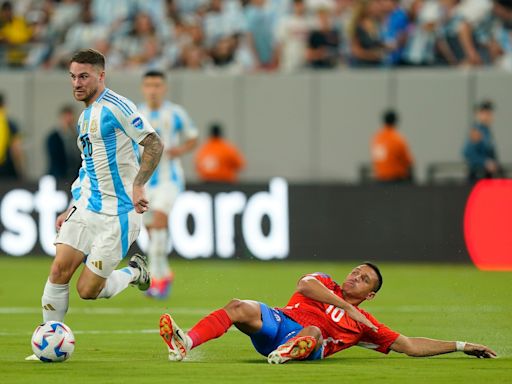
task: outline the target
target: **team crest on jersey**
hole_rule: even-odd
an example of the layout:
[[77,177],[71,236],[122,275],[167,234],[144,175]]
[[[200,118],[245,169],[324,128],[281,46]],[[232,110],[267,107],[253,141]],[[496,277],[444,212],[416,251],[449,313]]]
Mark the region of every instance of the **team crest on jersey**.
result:
[[90,132],[91,134],[95,134],[96,133],[98,129],[98,125],[96,120],[93,120],[91,123]]
[[88,124],[88,120],[85,120],[83,123],[80,131],[81,135],[84,135],[86,133]]
[[139,116],[132,121],[132,124],[136,129],[141,130],[143,129],[143,122],[141,118]]

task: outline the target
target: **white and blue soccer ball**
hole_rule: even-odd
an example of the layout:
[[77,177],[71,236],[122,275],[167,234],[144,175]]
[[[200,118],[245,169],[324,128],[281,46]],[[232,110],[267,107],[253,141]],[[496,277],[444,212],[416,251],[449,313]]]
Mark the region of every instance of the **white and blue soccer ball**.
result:
[[75,338],[70,328],[62,322],[54,321],[48,321],[38,326],[33,333],[31,341],[33,352],[42,362],[61,362],[67,360],[72,354],[75,347]]

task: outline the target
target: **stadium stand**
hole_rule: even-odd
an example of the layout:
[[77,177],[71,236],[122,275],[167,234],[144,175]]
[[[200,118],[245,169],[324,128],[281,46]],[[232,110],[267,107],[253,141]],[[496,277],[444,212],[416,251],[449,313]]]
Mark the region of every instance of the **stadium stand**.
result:
[[[295,28],[303,43],[295,42],[306,51],[308,43],[329,48],[329,66],[317,65],[322,55],[294,66],[294,71],[303,67],[322,68],[352,67],[451,66],[487,66],[510,67],[512,51],[510,23],[506,16],[506,2],[487,0],[454,0],[441,2],[421,0],[151,0],[81,1],[34,0],[2,1],[0,11],[0,67],[33,68],[63,68],[72,51],[85,45],[94,47],[108,55],[110,68],[156,68],[164,70],[178,68],[218,70],[237,72],[290,69],[279,61],[279,46],[283,39],[283,19],[288,30]],[[293,5],[297,3],[305,3],[305,15],[294,15]],[[329,23],[329,33],[325,35],[318,34],[322,23]],[[317,18],[319,10],[324,17]],[[309,27],[304,30],[305,21]]]

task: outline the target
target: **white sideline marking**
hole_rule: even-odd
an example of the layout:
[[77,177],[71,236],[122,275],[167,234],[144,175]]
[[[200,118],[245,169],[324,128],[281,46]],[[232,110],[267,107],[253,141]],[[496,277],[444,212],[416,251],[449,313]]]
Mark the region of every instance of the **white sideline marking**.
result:
[[[114,335],[137,334],[158,334],[160,330],[156,329],[142,329],[140,330],[77,330],[73,330],[73,335]],[[0,332],[0,336],[31,336],[33,332]],[[234,331],[239,331],[234,326],[228,330],[229,332]]]
[[[72,314],[113,315],[127,315],[162,314],[166,312],[171,312],[172,314],[193,315],[206,315],[214,309],[199,308],[175,307],[171,309],[156,308],[148,307],[126,308],[107,307],[101,308],[72,308],[67,312]],[[23,314],[41,314],[41,308],[37,307],[0,307],[0,315]]]
[[[447,306],[413,305],[403,305],[405,306],[387,307],[370,306],[369,308],[363,307],[362,308],[372,313],[436,313],[440,312],[447,313],[473,313],[476,311],[482,313],[506,313],[511,312],[512,308],[506,308],[498,306],[488,306],[484,305],[472,306]],[[216,308],[203,308],[181,307],[166,308],[144,307],[129,308],[111,307],[99,307],[94,308],[70,308],[69,313],[73,314],[98,315],[130,315],[161,314],[167,312],[180,315],[205,315],[214,310]],[[0,315],[23,314],[40,314],[42,310],[38,307],[0,307]]]

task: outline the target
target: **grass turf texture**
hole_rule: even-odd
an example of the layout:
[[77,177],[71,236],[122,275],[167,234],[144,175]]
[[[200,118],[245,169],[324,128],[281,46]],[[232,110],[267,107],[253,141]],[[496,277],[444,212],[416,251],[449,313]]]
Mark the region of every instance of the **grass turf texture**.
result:
[[0,382],[5,383],[182,383],[242,383],[325,382],[392,383],[403,382],[426,383],[506,383],[512,379],[512,306],[510,299],[512,273],[481,272],[469,265],[381,264],[384,280],[383,288],[374,301],[365,303],[363,307],[393,329],[409,336],[421,336],[453,340],[465,340],[487,344],[498,352],[500,358],[483,360],[457,353],[429,358],[411,358],[392,352],[387,356],[360,348],[352,348],[319,362],[291,363],[276,367],[267,364],[266,359],[255,352],[248,338],[237,331],[233,331],[192,351],[188,360],[180,363],[167,362],[165,347],[156,330],[160,313],[170,311],[182,328],[187,329],[208,312],[222,306],[232,297],[260,300],[270,305],[283,306],[292,293],[297,280],[303,273],[321,271],[331,274],[339,283],[355,264],[339,263],[303,263],[212,261],[175,261],[176,279],[171,298],[166,301],[153,301],[142,296],[136,288],[131,288],[112,299],[93,302],[80,300],[72,282],[70,309],[65,321],[75,333],[76,349],[71,359],[64,363],[47,364],[23,361],[24,357],[31,353],[30,336],[36,325],[41,321],[40,298],[51,260],[47,257],[13,258],[0,256],[1,283],[0,289]]

